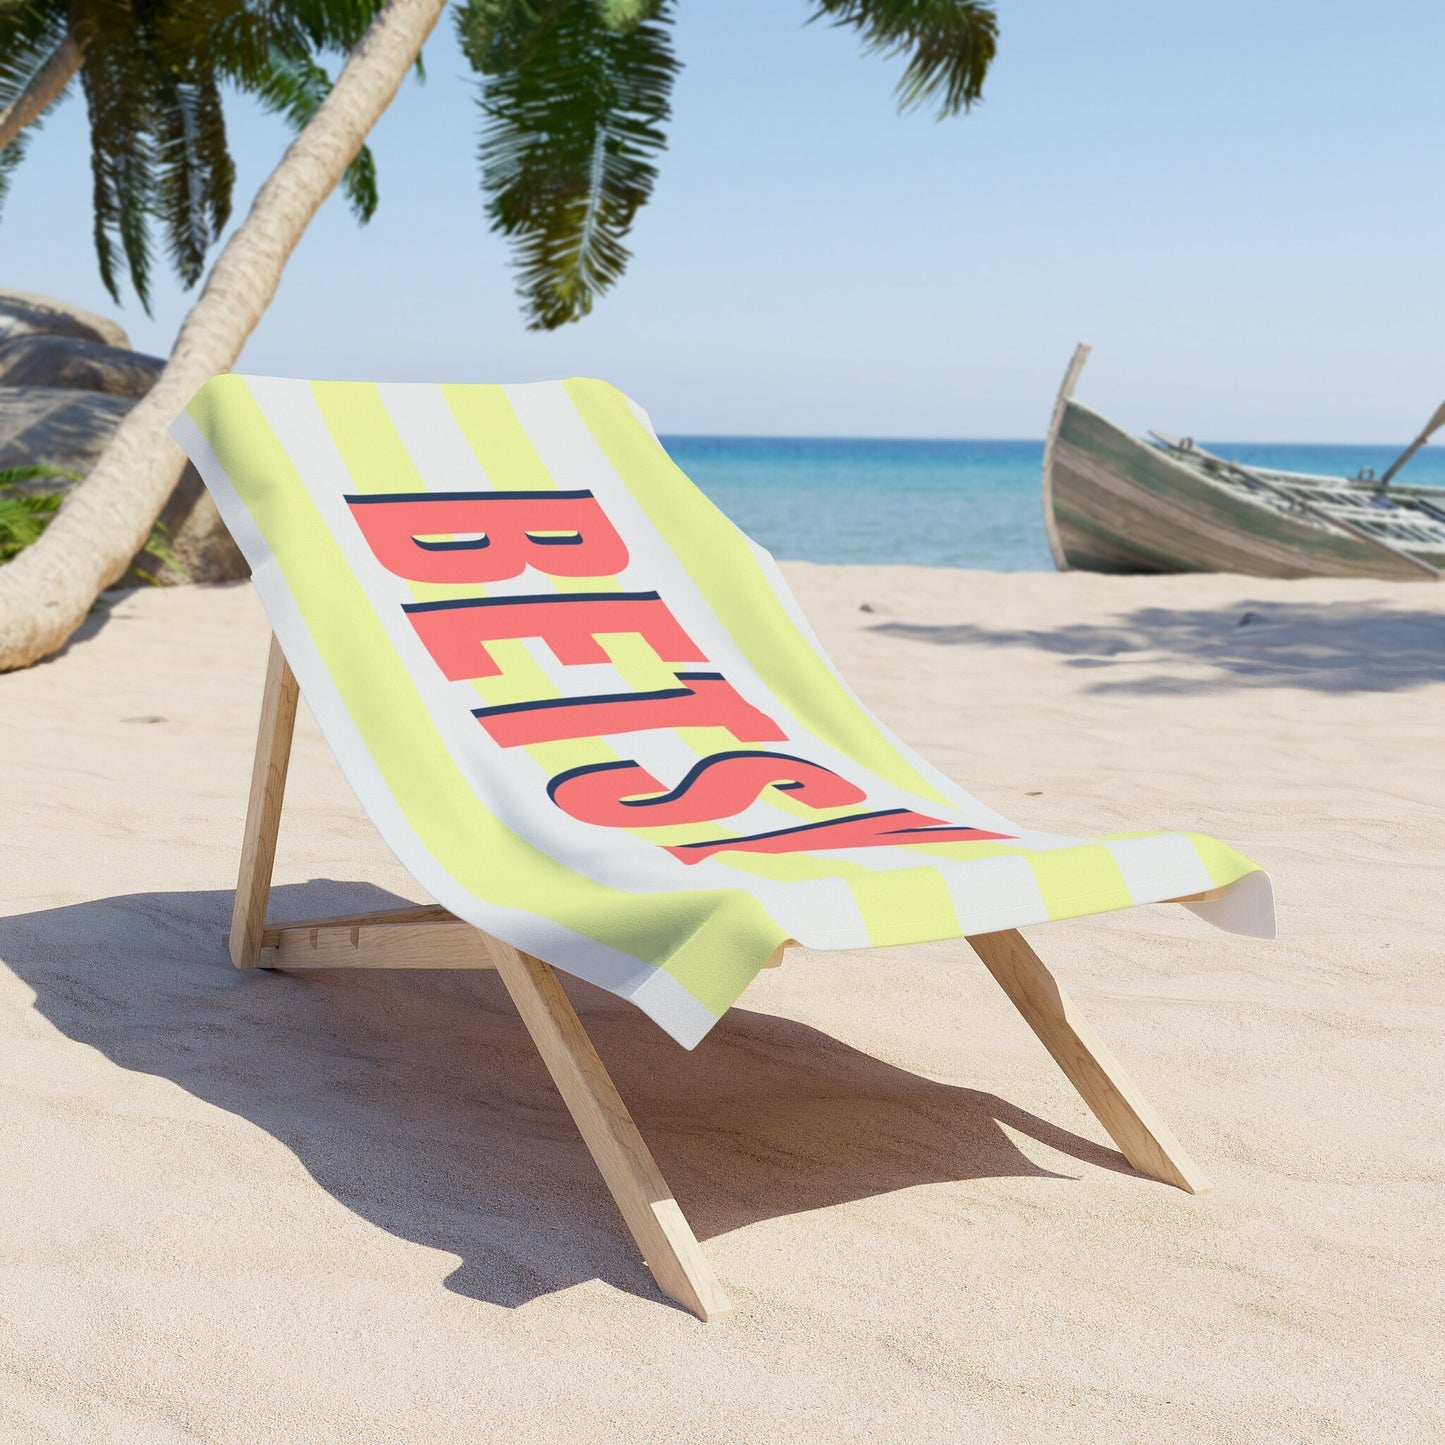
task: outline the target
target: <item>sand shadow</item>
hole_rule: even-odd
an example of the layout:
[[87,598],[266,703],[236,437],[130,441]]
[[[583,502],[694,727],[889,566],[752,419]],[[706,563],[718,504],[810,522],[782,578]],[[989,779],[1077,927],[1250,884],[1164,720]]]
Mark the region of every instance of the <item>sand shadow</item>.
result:
[[[1233,605],[1202,609],[1141,608],[1122,616],[1116,625],[1072,624],[1048,630],[998,629],[972,625],[938,626],[893,622],[873,627],[874,632],[940,645],[988,648],[1025,647],[1061,654],[1069,666],[1100,670],[1104,674],[1087,689],[1090,693],[1185,694],[1232,688],[1284,686],[1334,693],[1405,690],[1445,679],[1445,613],[1396,609],[1376,603],[1286,603],[1245,599]],[[1208,678],[1167,676],[1150,671],[1165,659],[1205,665],[1212,670]]]
[[[0,959],[36,992],[36,1009],[67,1037],[93,1047],[122,1068],[167,1078],[209,1104],[246,1118],[290,1149],[320,1186],[349,1209],[403,1239],[457,1254],[462,1261],[446,1285],[466,1296],[511,1307],[593,1277],[660,1299],[498,979],[490,972],[238,973],[218,942],[229,916],[229,892],[134,894],[0,919]],[[999,1125],[1004,1124],[1091,1165],[1130,1172],[1120,1155],[980,1091],[940,1084],[878,1060],[810,1027],[736,1007],[694,1053],[683,1052],[636,1010],[586,985],[568,985],[589,1030],[698,1234],[705,1239],[752,1223],[933,1182],[1005,1176],[1065,1177],[1032,1165]],[[274,890],[273,917],[303,917],[393,905],[401,900],[374,887],[320,881]]]

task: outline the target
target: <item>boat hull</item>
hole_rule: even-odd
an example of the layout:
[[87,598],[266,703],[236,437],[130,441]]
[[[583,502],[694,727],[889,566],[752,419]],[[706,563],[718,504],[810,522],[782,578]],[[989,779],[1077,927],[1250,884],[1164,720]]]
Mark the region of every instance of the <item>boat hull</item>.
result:
[[1271,577],[1330,576],[1420,580],[1429,574],[1358,537],[1255,502],[1235,491],[1214,484],[1161,449],[1146,444],[1075,401],[1063,399],[1051,443],[1044,482],[1045,505],[1057,562],[1066,568],[1115,573],[1220,571]]

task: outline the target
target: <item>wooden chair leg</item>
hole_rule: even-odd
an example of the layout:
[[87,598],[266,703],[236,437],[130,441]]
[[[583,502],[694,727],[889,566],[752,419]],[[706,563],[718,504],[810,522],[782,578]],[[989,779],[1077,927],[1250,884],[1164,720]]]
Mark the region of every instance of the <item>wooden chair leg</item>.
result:
[[259,963],[281,811],[299,692],[298,685],[274,634],[271,642],[249,799],[241,860],[228,945],[233,964],[239,968],[255,968]]
[[969,937],[968,941],[1131,1164],[1136,1170],[1195,1194],[1206,1193],[1211,1185],[1087,1022],[1083,1020],[1041,960],[1016,930]]
[[487,942],[501,977],[614,1198],[661,1292],[706,1321],[728,1312],[731,1307],[695,1237],[550,965],[490,938]]

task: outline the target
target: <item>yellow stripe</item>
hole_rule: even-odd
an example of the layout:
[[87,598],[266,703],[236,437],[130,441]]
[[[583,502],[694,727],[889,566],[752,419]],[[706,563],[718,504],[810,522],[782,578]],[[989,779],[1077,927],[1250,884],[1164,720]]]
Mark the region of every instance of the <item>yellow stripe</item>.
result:
[[604,382],[575,378],[563,384],[597,444],[641,506],[753,668],[805,729],[881,778],[923,799],[945,805],[945,801],[878,730],[794,625],[741,533],[686,477],[636,418],[623,394]]
[[492,486],[500,490],[555,490],[559,485],[548,471],[500,386],[447,384],[440,388],[451,412]]
[[247,479],[241,497],[270,549],[351,718],[403,815],[441,867],[477,899],[539,915],[629,955],[661,965],[711,1011],[720,1016],[786,934],[757,900],[741,889],[636,896],[577,875],[511,831],[482,806],[451,758],[365,592],[242,377],[225,376],[208,383],[187,408],[230,476]]
[[1190,832],[1186,834],[1197,850],[1214,886],[1223,887],[1250,873],[1260,871],[1259,867],[1229,846],[1207,835]]
[[378,387],[373,383],[312,382],[311,391],[328,430],[346,466],[358,493],[377,494],[428,490],[387,413]]
[[1133,902],[1116,859],[1104,844],[1082,844],[1053,850],[1024,850],[1023,854],[1033,871],[1051,920],[1130,907]]
[[[740,872],[776,881],[791,882],[837,879],[846,884],[865,923],[871,946],[882,946],[958,935],[962,930],[945,879],[937,870],[923,863],[919,867],[875,871],[843,859],[826,859],[805,853],[783,854],[725,852],[715,855],[714,861]],[[723,836],[717,829],[710,836]]]

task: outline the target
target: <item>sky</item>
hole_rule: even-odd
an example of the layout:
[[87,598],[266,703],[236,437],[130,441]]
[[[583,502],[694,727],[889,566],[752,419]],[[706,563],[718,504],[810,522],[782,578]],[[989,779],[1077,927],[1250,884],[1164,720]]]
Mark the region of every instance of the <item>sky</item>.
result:
[[[327,202],[291,260],[278,293],[236,369],[278,375],[386,380],[523,381],[580,374],[607,377],[640,401],[662,433],[1033,438],[1043,435],[1062,371],[1077,340],[1095,348],[1077,395],[1123,424],[1231,441],[1404,442],[1445,396],[1445,279],[1442,275],[1445,9],[1437,0],[1401,0],[1368,9],[1331,0],[1221,0],[1207,7],[1124,0],[1086,6],[999,0],[1001,47],[981,105],[960,119],[898,114],[892,91],[902,62],[865,53],[853,32],[807,23],[807,0],[678,0],[675,38],[682,69],[657,192],[633,228],[629,273],[584,321],[552,334],[529,333],[515,295],[506,245],[487,231],[476,165],[477,91],[446,16],[426,49],[426,83],[410,80],[372,134],[382,200],[376,220],[359,228],[339,197]],[[167,353],[191,299],[158,273],[151,320],[128,293],[118,309],[100,286],[93,254],[84,107],[77,89],[37,135],[0,218],[0,285],[55,295],[119,317],[139,350]],[[288,139],[281,123],[238,100],[229,109],[240,218]]]

